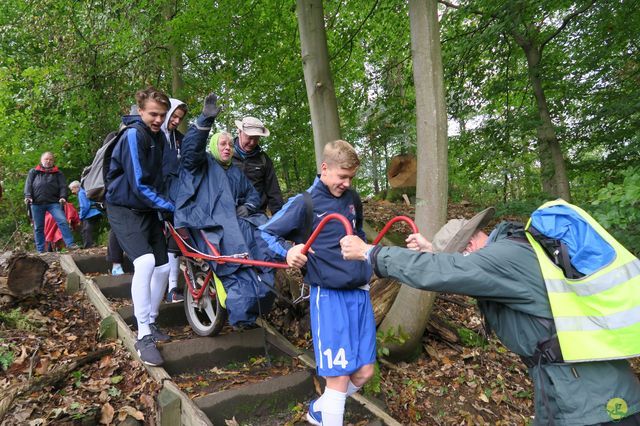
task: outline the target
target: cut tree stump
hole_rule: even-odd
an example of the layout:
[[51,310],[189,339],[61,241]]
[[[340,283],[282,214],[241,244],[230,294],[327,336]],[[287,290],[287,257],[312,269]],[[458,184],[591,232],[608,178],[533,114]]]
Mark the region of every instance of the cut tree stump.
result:
[[17,253],[9,259],[8,273],[6,281],[7,294],[18,297],[32,293],[41,287],[43,283],[44,274],[48,268],[48,264],[43,260],[38,257],[24,253]]
[[415,187],[417,180],[417,161],[415,155],[401,155],[392,158],[390,162],[387,174],[389,185],[393,188]]

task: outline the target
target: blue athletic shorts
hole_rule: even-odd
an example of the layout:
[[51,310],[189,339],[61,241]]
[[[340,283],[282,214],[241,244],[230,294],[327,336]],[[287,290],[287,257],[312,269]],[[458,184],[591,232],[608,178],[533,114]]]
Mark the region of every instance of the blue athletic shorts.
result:
[[359,289],[347,290],[338,290],[311,286],[310,301],[311,328],[318,375],[328,377],[351,375],[365,365],[374,363],[376,358],[376,329],[373,311],[368,291]]

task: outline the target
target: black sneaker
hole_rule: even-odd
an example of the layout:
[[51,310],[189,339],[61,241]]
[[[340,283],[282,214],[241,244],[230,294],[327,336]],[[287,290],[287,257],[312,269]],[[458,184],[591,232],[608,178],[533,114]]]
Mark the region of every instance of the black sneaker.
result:
[[171,337],[167,334],[161,331],[155,323],[150,323],[152,324],[149,324],[151,331],[151,335],[153,338],[155,342],[159,342],[162,343],[171,340]]
[[159,366],[163,364],[163,359],[160,353],[157,348],[155,341],[151,334],[149,334],[140,339],[135,343],[135,347],[138,355],[143,363],[147,365],[154,366]]
[[166,297],[166,302],[169,303],[177,303],[185,301],[183,295],[179,292],[177,288],[172,288],[168,293]]

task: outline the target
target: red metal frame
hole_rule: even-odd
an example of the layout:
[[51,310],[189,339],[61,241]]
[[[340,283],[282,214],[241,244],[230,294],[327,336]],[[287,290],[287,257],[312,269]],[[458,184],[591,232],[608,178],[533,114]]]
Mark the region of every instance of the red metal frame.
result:
[[[289,267],[286,262],[273,262],[249,259],[248,254],[244,254],[231,256],[225,255],[221,255],[218,250],[211,242],[207,240],[203,230],[201,232],[209,249],[213,255],[201,252],[196,248],[191,246],[180,236],[171,223],[165,221],[165,225],[178,246],[183,256],[188,258],[212,261],[219,263],[236,263],[240,264],[284,269]],[[332,213],[327,215],[322,219],[301,250],[302,254],[306,254],[326,223],[332,220],[336,220],[342,223],[345,229],[346,235],[353,235],[353,229],[350,222],[342,215],[336,213]],[[373,243],[377,244],[391,227],[395,222],[404,221],[409,225],[414,233],[419,232],[413,220],[405,216],[397,216],[390,220],[379,233]],[[201,288],[196,291],[190,284],[189,289],[195,300],[199,300],[213,277],[213,272],[209,271]],[[184,271],[185,278],[188,284],[190,280],[186,271]]]

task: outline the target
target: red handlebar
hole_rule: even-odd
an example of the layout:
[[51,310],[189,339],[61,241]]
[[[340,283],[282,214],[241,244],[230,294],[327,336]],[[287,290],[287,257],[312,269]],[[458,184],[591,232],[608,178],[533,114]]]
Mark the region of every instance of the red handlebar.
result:
[[305,244],[301,251],[301,253],[306,255],[311,245],[315,240],[318,235],[327,222],[334,219],[340,221],[343,225],[345,229],[346,235],[353,235],[353,231],[351,223],[347,220],[344,216],[337,213],[332,213],[325,216],[320,222]]
[[[167,222],[168,229],[176,241],[181,251],[183,256],[215,261],[219,263],[235,263],[256,266],[260,266],[276,268],[288,268],[287,264],[283,262],[273,262],[256,260],[231,256],[221,256],[219,252],[215,246],[207,240],[205,234],[203,236],[208,247],[214,255],[212,256],[198,251],[189,246],[189,248],[186,243],[171,224]],[[320,222],[303,247],[301,253],[306,255],[311,245],[322,230],[326,223],[332,220],[338,220],[344,225],[346,235],[353,235],[353,229],[351,223],[343,216],[337,213],[332,213],[325,216]],[[393,224],[399,221],[405,221],[411,228],[413,233],[417,233],[418,229],[413,220],[405,216],[397,216],[390,220],[380,232],[372,244],[376,245]]]
[[394,223],[401,221],[405,222],[411,227],[412,233],[418,233],[419,231],[414,221],[410,218],[406,216],[398,216],[391,219],[384,227],[380,232],[375,239],[372,244],[376,246],[382,238],[391,227]]

